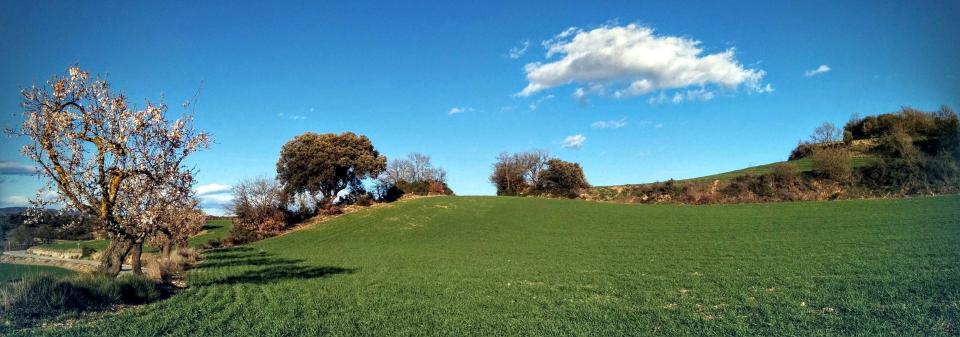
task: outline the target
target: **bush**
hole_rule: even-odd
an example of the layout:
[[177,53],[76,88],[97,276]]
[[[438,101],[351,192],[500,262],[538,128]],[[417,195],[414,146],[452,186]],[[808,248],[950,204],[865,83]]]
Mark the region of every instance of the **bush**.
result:
[[287,226],[288,212],[286,207],[289,200],[289,196],[284,191],[276,180],[259,177],[243,181],[235,186],[233,190],[234,202],[232,209],[236,215],[239,226],[256,233],[258,240],[280,232]]
[[773,166],[770,174],[773,180],[779,188],[787,187],[792,185],[797,181],[798,175],[795,166],[787,163],[780,163]]
[[131,274],[121,276],[115,279],[102,275],[82,275],[72,278],[58,279],[45,275],[26,278],[0,290],[0,300],[5,318],[10,319],[15,326],[26,326],[36,321],[66,314],[75,314],[85,311],[106,309],[109,305],[122,304],[140,304],[154,301],[162,297],[163,293],[156,283],[146,277]]
[[840,182],[844,182],[849,181],[852,171],[850,164],[851,155],[846,150],[841,148],[825,147],[816,149],[811,156],[814,174],[822,178],[831,179]]
[[551,159],[547,161],[547,168],[539,172],[536,188],[537,192],[570,198],[574,198],[578,196],[582,190],[590,187],[579,164],[565,161],[558,159]]
[[365,206],[371,206],[373,203],[373,198],[372,194],[368,193],[365,193],[359,196],[358,196],[355,202],[355,205],[367,207]]
[[140,304],[152,302],[162,297],[162,293],[159,287],[153,280],[141,275],[126,274],[118,276],[114,282],[118,288],[119,298],[119,303],[128,304]]
[[376,199],[381,202],[392,202],[400,199],[404,195],[404,191],[399,187],[395,184],[382,180],[378,180],[375,187],[376,193]]
[[244,244],[257,241],[260,238],[254,226],[247,224],[237,222],[232,227],[229,236],[225,238],[223,243],[228,246]]

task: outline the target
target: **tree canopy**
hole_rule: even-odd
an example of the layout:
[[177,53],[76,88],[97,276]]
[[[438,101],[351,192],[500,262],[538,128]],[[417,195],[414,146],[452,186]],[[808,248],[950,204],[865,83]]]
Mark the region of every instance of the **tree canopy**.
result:
[[386,168],[386,158],[377,151],[367,137],[349,132],[338,134],[320,134],[309,132],[295,137],[283,146],[277,165],[277,178],[289,193],[304,193],[321,197],[319,204],[325,207],[333,203],[338,193],[348,188],[355,192],[363,191],[362,179],[377,177]]

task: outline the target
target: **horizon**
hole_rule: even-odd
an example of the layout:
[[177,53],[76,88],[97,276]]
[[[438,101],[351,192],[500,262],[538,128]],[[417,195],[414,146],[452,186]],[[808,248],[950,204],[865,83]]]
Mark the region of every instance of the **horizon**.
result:
[[[494,195],[495,187],[487,181],[497,153],[543,149],[562,159],[580,163],[590,184],[600,186],[690,178],[785,160],[793,147],[823,121],[843,125],[852,114],[875,115],[908,106],[929,112],[943,105],[960,108],[960,65],[951,58],[960,48],[954,41],[960,26],[949,14],[960,12],[960,2],[926,2],[769,4],[762,2],[696,4],[613,3],[580,8],[571,4],[436,4],[427,9],[394,4],[250,5],[233,7],[182,3],[146,4],[2,3],[0,57],[0,122],[4,128],[17,127],[21,87],[37,84],[75,64],[95,75],[103,75],[138,106],[164,98],[174,112],[197,92],[195,127],[213,133],[215,144],[189,158],[188,166],[197,170],[195,187],[208,213],[222,212],[231,186],[244,178],[274,175],[281,144],[304,132],[337,133],[349,131],[367,136],[388,160],[420,151],[449,172],[449,186],[459,195]],[[18,153],[24,139],[6,138],[0,151],[0,207],[24,207],[41,183],[30,174],[30,162]],[[903,20],[906,15],[924,20]]]

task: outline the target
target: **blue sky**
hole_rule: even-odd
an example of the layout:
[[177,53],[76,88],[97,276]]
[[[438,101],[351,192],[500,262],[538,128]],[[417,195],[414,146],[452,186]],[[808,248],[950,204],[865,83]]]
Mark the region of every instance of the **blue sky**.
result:
[[[930,110],[945,104],[960,108],[960,65],[957,61],[960,1],[897,1],[706,2],[694,4],[638,1],[620,2],[469,3],[447,2],[406,4],[345,2],[318,4],[310,2],[263,3],[181,2],[132,3],[124,2],[0,2],[0,124],[15,126],[20,87],[40,82],[74,64],[107,77],[137,104],[163,96],[172,104],[190,98],[202,83],[195,125],[214,134],[216,144],[190,160],[209,209],[225,198],[220,192],[244,177],[272,176],[281,144],[302,132],[354,132],[370,136],[376,148],[390,158],[423,151],[449,172],[449,184],[459,194],[494,194],[487,178],[496,154],[542,148],[562,159],[581,163],[590,182],[596,185],[645,182],[703,175],[781,160],[820,122],[844,123],[853,112],[866,115],[893,111],[904,105]],[[4,137],[0,157],[0,205],[18,206],[40,185],[35,177],[18,174],[20,166],[30,164],[17,153],[23,141]]]

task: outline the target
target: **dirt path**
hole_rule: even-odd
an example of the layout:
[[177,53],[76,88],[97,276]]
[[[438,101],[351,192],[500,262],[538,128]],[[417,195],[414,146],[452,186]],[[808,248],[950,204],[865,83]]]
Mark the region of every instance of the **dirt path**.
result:
[[[90,272],[96,270],[99,265],[98,261],[74,259],[68,259],[37,255],[28,253],[26,250],[20,250],[18,251],[5,251],[0,258],[0,262],[19,264],[43,265],[61,267],[77,271]],[[120,273],[131,273],[131,266],[124,264]]]

